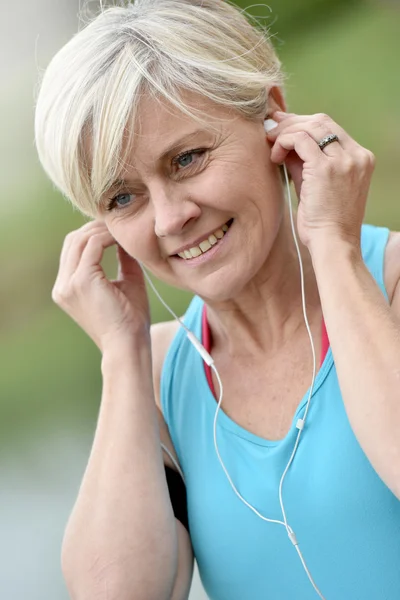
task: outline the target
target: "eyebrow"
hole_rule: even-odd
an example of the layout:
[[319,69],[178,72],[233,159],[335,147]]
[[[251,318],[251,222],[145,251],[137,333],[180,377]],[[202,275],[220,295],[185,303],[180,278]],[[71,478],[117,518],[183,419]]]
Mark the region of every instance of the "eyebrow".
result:
[[[163,150],[162,153],[156,161],[159,162],[163,160],[172,153],[179,152],[185,146],[194,138],[201,133],[211,133],[204,129],[196,129],[171,143],[168,147]],[[134,181],[128,178],[126,179],[117,179],[112,182],[108,189],[108,193],[113,190],[117,188],[122,187]]]

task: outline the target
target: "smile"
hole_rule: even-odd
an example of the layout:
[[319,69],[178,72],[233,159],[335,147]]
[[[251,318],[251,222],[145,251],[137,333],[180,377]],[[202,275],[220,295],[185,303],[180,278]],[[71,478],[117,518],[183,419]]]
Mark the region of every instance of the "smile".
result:
[[215,231],[207,238],[202,241],[198,245],[177,254],[179,257],[185,260],[190,260],[199,256],[206,253],[222,239],[225,235],[233,221],[232,219]]

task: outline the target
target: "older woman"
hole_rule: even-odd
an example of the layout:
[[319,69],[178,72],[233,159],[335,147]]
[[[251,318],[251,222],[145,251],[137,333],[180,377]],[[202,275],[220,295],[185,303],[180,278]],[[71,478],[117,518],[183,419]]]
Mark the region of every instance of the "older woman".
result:
[[[43,76],[36,107],[36,142],[41,163],[54,184],[92,221],[66,237],[52,298],[88,333],[102,351],[103,392],[93,448],[63,544],[63,570],[72,599],[162,600],[187,598],[195,555],[205,589],[213,600],[384,599],[400,598],[400,258],[400,234],[362,224],[374,158],[326,115],[302,116],[286,112],[281,66],[267,37],[231,5],[215,0],[145,0],[103,11],[56,54]],[[203,343],[205,362],[177,321],[150,326],[148,302],[140,263],[164,282],[195,294],[182,323]],[[300,240],[301,278],[281,165],[286,164],[299,199],[294,226]],[[116,243],[121,271],[116,281],[108,281],[100,265],[104,249]],[[311,386],[314,357],[308,346],[310,333],[321,365]],[[278,125],[266,135],[263,120],[273,118]]]

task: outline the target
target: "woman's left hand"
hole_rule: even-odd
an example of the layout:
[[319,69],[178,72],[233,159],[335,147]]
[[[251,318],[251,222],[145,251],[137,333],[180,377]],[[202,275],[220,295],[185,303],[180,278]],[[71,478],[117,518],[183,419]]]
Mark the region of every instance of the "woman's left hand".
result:
[[[273,144],[271,151],[271,161],[278,164],[285,163],[294,183],[299,201],[297,221],[299,237],[311,252],[314,244],[327,243],[331,239],[348,241],[359,245],[361,226],[364,216],[371,177],[374,169],[375,159],[373,153],[358,144],[338,125],[329,116],[322,114],[304,116],[288,113],[274,112],[271,117],[279,124],[266,135]],[[330,143],[322,151],[317,143],[330,134],[336,134],[340,140]]]

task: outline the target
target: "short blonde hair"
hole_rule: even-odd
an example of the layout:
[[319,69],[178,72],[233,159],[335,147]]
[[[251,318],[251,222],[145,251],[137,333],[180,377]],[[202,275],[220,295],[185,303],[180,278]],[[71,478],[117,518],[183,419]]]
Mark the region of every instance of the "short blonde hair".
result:
[[122,171],[133,137],[140,99],[147,95],[169,102],[186,114],[206,124],[207,116],[196,112],[184,102],[182,92],[187,91],[199,94],[250,119],[263,118],[266,114],[268,91],[273,86],[282,86],[285,77],[266,30],[260,28],[237,7],[221,0],[137,0],[124,6],[113,6],[102,10],[54,56],[44,73],[38,87],[35,117],[35,142],[41,164],[52,182],[80,211],[89,216],[95,216],[101,199]]

